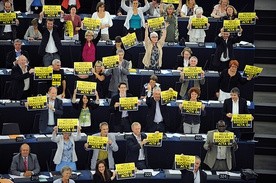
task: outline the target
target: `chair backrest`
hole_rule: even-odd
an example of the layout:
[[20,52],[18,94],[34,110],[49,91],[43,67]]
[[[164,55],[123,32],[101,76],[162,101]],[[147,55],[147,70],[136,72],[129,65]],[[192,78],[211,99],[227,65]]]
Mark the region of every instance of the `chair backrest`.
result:
[[8,93],[11,81],[6,81],[4,86],[3,97],[5,99],[10,98],[9,95],[9,93]]
[[18,123],[3,123],[2,131],[2,135],[10,135],[17,134],[21,134],[20,131],[20,129]]
[[143,53],[139,53],[138,63],[137,67],[140,69],[144,69],[144,64],[142,63],[145,53],[146,52],[141,52]]
[[36,134],[39,133],[39,123],[40,113],[39,113],[35,114],[35,115],[33,123],[32,128],[30,133],[32,134]]
[[180,95],[179,95],[182,83],[180,82],[176,82],[174,88],[174,90],[178,92],[178,97],[176,98],[181,98]]
[[37,90],[37,94],[45,95],[48,91],[48,87],[49,89],[48,84],[46,81],[40,81],[39,83],[38,81]]
[[49,172],[54,171],[55,171],[55,165],[53,161],[55,154],[57,149],[52,149],[51,152],[50,158],[49,159],[47,163],[46,161],[47,167]]

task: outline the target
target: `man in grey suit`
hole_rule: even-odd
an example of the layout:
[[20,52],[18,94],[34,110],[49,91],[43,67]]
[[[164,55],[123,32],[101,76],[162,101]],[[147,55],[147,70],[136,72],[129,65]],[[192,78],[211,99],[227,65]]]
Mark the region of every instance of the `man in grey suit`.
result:
[[30,153],[30,148],[28,144],[22,144],[20,148],[20,153],[19,153],[13,157],[10,169],[10,173],[13,175],[21,176],[30,177],[39,173],[40,172],[40,168],[38,160],[36,155],[32,153]]
[[[96,136],[108,137],[107,150],[108,151],[97,149],[93,149],[93,155],[91,161],[91,170],[95,170],[97,161],[100,160],[104,160],[109,169],[114,169],[114,165],[115,165],[113,156],[113,152],[117,152],[118,150],[118,146],[116,142],[115,136],[112,134],[108,133],[109,131],[108,123],[107,122],[103,122],[99,124],[100,132],[93,135]],[[86,142],[85,145],[84,144],[86,150],[90,150],[90,148],[88,148],[88,144]]]

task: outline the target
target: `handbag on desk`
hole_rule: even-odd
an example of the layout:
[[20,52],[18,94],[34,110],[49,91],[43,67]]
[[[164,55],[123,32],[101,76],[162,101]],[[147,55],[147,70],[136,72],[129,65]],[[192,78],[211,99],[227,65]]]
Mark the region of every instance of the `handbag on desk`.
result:
[[258,174],[251,169],[241,169],[241,178],[247,181],[249,180],[253,180],[257,179],[258,175]]

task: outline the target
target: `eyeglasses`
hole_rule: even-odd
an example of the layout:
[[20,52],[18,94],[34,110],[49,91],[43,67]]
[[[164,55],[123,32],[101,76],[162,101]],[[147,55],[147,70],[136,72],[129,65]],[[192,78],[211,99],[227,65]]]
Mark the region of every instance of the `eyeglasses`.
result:
[[224,125],[220,125],[222,126],[217,126],[220,127],[227,127]]

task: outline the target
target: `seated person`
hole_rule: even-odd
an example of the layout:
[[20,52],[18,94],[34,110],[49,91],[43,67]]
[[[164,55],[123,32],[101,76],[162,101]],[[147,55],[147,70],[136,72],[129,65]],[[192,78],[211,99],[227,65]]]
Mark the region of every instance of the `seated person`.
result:
[[61,169],[60,173],[61,172],[62,177],[52,182],[55,183],[66,183],[64,182],[69,183],[75,183],[75,181],[71,179],[70,178],[72,174],[72,170],[69,166],[65,166]]
[[213,9],[212,14],[211,12],[211,17],[216,18],[220,18],[226,16],[226,8],[229,4],[229,0],[219,0],[219,3],[214,6]]
[[99,160],[96,165],[96,170],[94,174],[93,175],[93,179],[95,183],[100,183],[111,182],[115,179],[116,175],[116,172],[115,171],[113,172],[106,167],[106,164],[104,160]]
[[192,52],[191,48],[187,47],[185,47],[181,53],[182,60],[181,58],[181,60],[179,59],[177,60],[177,64],[176,69],[180,71],[184,71],[183,70],[184,67],[188,67],[189,65],[189,61],[193,53]]
[[151,90],[151,94],[153,94],[153,91],[152,90],[156,87],[160,87],[160,84],[156,82],[158,82],[158,77],[155,75],[151,75],[150,78],[149,82],[144,84],[142,89],[140,97],[141,99],[145,99],[149,89],[150,86]]
[[36,40],[40,40],[42,39],[42,35],[40,31],[38,29],[38,21],[36,18],[32,20],[31,23],[33,25],[29,26],[29,27],[26,32],[24,36],[24,39],[30,41]]
[[6,60],[6,67],[7,69],[11,69],[13,66],[17,65],[19,56],[22,55],[23,55],[28,59],[26,60],[30,61],[29,59],[29,55],[27,51],[21,49],[22,47],[22,41],[19,39],[15,39],[13,44],[14,46],[14,50],[11,51],[7,53]]
[[150,7],[148,11],[146,12],[149,16],[156,17],[160,17],[160,0],[151,0],[153,1],[149,3]]
[[30,153],[30,146],[27,144],[25,143],[21,145],[20,149],[20,153],[19,153],[13,157],[10,169],[10,173],[13,175],[19,176],[32,177],[30,176],[35,175],[39,174],[40,170],[39,161],[38,163],[37,155],[32,153]]

